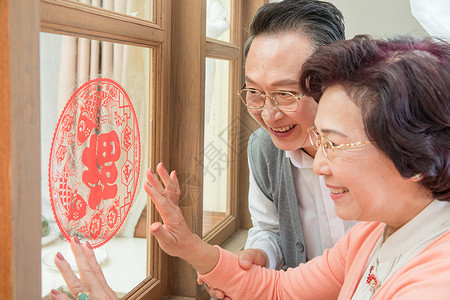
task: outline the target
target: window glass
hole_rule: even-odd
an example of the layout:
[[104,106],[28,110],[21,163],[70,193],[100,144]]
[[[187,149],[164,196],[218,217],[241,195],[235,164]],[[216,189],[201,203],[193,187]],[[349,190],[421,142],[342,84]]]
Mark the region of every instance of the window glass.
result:
[[153,0],[70,0],[77,2],[103,8],[109,10],[120,13],[139,18],[147,20],[152,21],[154,20],[153,15]]
[[227,212],[227,181],[228,169],[230,162],[228,158],[228,132],[229,78],[229,61],[225,60],[206,58],[205,107],[205,130],[203,160],[203,234],[206,234],[216,223],[224,218]]
[[207,0],[207,18],[206,22],[207,26],[206,31],[206,37],[217,39],[226,42],[230,42],[230,0]]
[[46,296],[51,289],[62,289],[65,284],[61,275],[55,269],[53,259],[58,250],[77,270],[66,238],[77,235],[83,243],[88,240],[93,246],[109,285],[120,295],[127,293],[147,277],[146,196],[142,183],[148,163],[149,143],[149,119],[152,49],[54,34],[40,33],[41,121],[41,153],[42,251],[42,296]]

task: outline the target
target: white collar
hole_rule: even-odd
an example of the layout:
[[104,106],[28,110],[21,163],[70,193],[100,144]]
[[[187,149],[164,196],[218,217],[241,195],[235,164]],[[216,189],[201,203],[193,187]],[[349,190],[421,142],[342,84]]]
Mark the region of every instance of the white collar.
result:
[[285,151],[286,153],[286,157],[290,159],[292,164],[296,167],[300,169],[303,168],[312,168],[313,166],[313,158],[301,149],[295,149],[297,150],[289,151]]
[[[378,256],[380,260],[389,259],[396,257],[405,252],[410,248],[415,247],[431,235],[437,231],[450,229],[450,202],[445,201],[433,200],[430,204],[411,220],[387,238],[380,248]],[[388,230],[387,225],[384,230]]]

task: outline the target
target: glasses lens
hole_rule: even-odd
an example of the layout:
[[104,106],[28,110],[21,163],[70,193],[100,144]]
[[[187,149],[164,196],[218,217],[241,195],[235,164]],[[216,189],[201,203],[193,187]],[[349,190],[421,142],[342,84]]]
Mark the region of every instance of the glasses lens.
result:
[[320,136],[316,133],[312,127],[308,129],[309,137],[312,147],[316,150],[318,149],[320,142]]
[[325,139],[324,138],[323,145],[323,150],[326,157],[331,160],[334,156],[334,150],[332,146],[331,142]]
[[254,90],[250,89],[244,89],[243,91],[242,89],[240,94],[242,99],[247,106],[253,108],[260,108],[264,106],[264,99],[259,91]]
[[274,97],[277,103],[278,108],[288,111],[293,111],[297,110],[298,106],[298,100],[295,95],[289,92],[279,91],[275,92],[274,92],[272,96]]

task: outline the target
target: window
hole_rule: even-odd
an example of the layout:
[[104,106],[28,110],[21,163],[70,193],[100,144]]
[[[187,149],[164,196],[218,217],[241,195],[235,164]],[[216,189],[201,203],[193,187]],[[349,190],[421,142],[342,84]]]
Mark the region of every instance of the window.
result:
[[[146,168],[161,160],[162,138],[157,132],[165,120],[165,103],[168,68],[168,6],[166,1],[135,0],[119,1],[104,0],[50,1],[42,0],[41,5],[41,32],[40,36],[41,54],[41,125],[42,215],[49,223],[48,243],[42,247],[42,297],[52,288],[57,288],[65,283],[52,270],[54,253],[59,250],[70,261],[71,254],[66,243],[60,239],[52,240],[52,236],[60,231],[67,237],[77,234],[100,246],[94,250],[108,282],[118,295],[128,297],[162,289],[161,284],[161,255],[152,245],[146,234],[147,217],[152,215],[151,207],[146,205],[148,198],[142,188]],[[104,164],[97,158],[95,171],[89,165],[87,157],[89,153],[100,158],[99,153],[107,154]],[[77,200],[89,208],[71,209],[68,202]],[[80,140],[81,129],[97,133],[90,135],[90,140]],[[138,232],[138,223],[144,224],[144,232]],[[53,215],[48,212],[49,194]],[[61,230],[55,225],[55,219],[64,224],[59,226]],[[92,173],[91,179],[86,179],[84,175]],[[55,131],[53,141],[48,135]],[[124,281],[123,272],[130,274]],[[46,165],[50,155],[50,166]],[[158,293],[151,292],[156,299]]]
[[[76,268],[75,262],[66,239],[75,235],[91,243],[109,284],[119,295],[124,295],[146,278],[146,235],[136,231],[147,202],[147,195],[142,188],[145,171],[148,164],[148,154],[152,148],[149,132],[150,94],[154,87],[150,87],[150,72],[153,62],[153,49],[56,34],[40,33],[40,87],[41,141],[41,207],[43,223],[42,252],[42,296],[46,295],[52,288],[57,289],[64,284],[63,278],[56,273],[53,258],[58,250]],[[88,160],[89,156],[96,156],[93,167]],[[124,280],[122,273],[130,274]]]
[[[212,238],[219,239],[219,243],[223,242],[220,238],[224,231],[223,226],[227,224],[235,224],[237,215],[235,205],[237,183],[235,174],[237,165],[237,157],[240,153],[236,146],[239,142],[238,132],[240,127],[239,103],[235,96],[240,76],[238,76],[241,63],[239,47],[239,41],[241,37],[239,29],[240,24],[238,15],[240,10],[236,3],[229,0],[207,0],[206,34],[205,87],[205,103],[203,159],[203,235],[207,240]],[[233,232],[238,227],[235,225],[229,225]],[[225,234],[223,238],[230,234]]]
[[[239,197],[243,194],[241,181],[242,159],[247,131],[242,137],[242,106],[235,96],[241,82],[242,62],[241,52],[243,19],[245,9],[258,7],[263,1],[245,2],[241,0],[213,1],[226,9],[226,16],[221,18],[229,26],[218,36],[207,35],[206,10],[212,1],[166,0],[139,0],[117,1],[25,0],[1,2],[2,40],[7,41],[1,49],[2,67],[2,91],[6,94],[2,101],[6,147],[2,149],[2,182],[7,187],[1,190],[6,201],[0,208],[6,253],[0,256],[5,265],[12,266],[1,277],[7,299],[35,299],[47,294],[50,288],[58,288],[62,283],[50,276],[52,251],[64,249],[62,239],[52,237],[59,234],[51,205],[52,192],[48,189],[49,159],[58,125],[65,124],[64,117],[70,118],[67,102],[89,81],[97,82],[96,92],[106,92],[107,86],[118,84],[129,97],[139,124],[141,147],[141,170],[134,203],[124,224],[114,237],[97,249],[106,274],[125,265],[139,265],[138,275],[123,286],[108,274],[107,281],[125,299],[159,299],[167,295],[198,297],[205,294],[196,284],[196,275],[192,268],[175,258],[167,257],[146,233],[149,223],[159,218],[141,190],[145,169],[163,161],[168,168],[177,170],[184,197],[180,205],[192,230],[212,244],[221,244],[239,228]],[[138,251],[132,261],[118,259],[127,245]],[[41,240],[43,214],[48,222],[50,234]],[[61,160],[57,183],[64,171],[63,161],[72,165],[76,160],[59,155],[67,160]],[[97,150],[101,142],[94,141],[81,151],[81,162],[83,151]],[[215,169],[206,169],[210,158],[220,158]],[[117,158],[118,172],[127,167],[126,159]],[[72,145],[75,138],[56,134],[60,140]],[[207,77],[207,66],[213,62],[215,76]],[[80,178],[78,187],[84,183],[89,191],[96,183],[86,183]],[[222,199],[217,203],[205,201],[217,195]],[[206,77],[212,79],[212,90],[208,90]],[[205,103],[206,93],[211,93],[211,102]],[[107,78],[112,81],[99,83],[95,80]]]

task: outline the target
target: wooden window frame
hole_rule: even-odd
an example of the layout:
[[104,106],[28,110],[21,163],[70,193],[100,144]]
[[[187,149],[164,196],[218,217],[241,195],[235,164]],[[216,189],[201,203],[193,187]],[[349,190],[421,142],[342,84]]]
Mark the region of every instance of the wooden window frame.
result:
[[[244,33],[257,9],[268,0],[231,0],[230,15],[230,43],[206,37],[206,0],[178,0],[172,8],[172,51],[171,82],[176,84],[172,96],[172,139],[170,149],[177,149],[177,154],[170,157],[170,168],[196,175],[203,180],[202,164],[195,163],[192,153],[196,155],[203,153],[204,139],[205,75],[205,58],[224,59],[230,61],[229,74],[229,123],[238,118],[253,130],[259,127],[246,111],[245,107],[236,98],[236,93],[243,80],[243,46],[247,37]],[[228,190],[227,201],[227,216],[202,236],[202,198],[196,206],[181,207],[186,220],[192,231],[209,243],[221,245],[237,231],[238,240],[242,241],[241,228],[249,228],[251,224],[247,206],[248,184],[248,168],[246,150],[242,153],[229,151],[228,160],[233,162],[228,170],[227,185]],[[211,299],[202,286],[196,286],[197,274],[187,263],[177,258],[170,258],[170,291],[171,295],[201,299]],[[236,149],[248,140],[249,134],[242,135],[240,125],[229,127],[228,139],[230,148]],[[199,78],[199,81],[192,81],[191,78]],[[183,183],[183,178],[178,179]]]
[[[170,35],[170,1],[155,0],[153,4],[154,10],[152,21],[139,19],[104,9],[76,2],[60,0],[41,0],[41,31],[45,32],[71,35],[105,41],[145,47],[153,51],[152,72],[150,79],[150,101],[151,105],[149,114],[150,124],[150,133],[148,137],[151,147],[145,155],[149,155],[149,164],[154,168],[159,161],[167,160],[168,149],[166,140],[169,134],[169,128],[157,125],[169,122],[170,101],[166,101],[162,99],[169,99],[169,79]],[[149,276],[133,289],[126,294],[122,299],[137,299],[143,297],[147,299],[160,299],[168,293],[166,273],[167,265],[167,259],[155,241],[153,237],[148,237],[147,242],[147,269]],[[155,210],[148,204],[146,214],[151,217],[147,221],[148,224],[160,219]]]
[[[240,88],[242,59],[240,43],[241,43],[242,27],[242,0],[231,1],[230,10],[230,43],[211,38],[206,37],[206,43],[205,58],[220,59],[225,60],[229,62],[228,113],[228,124],[230,124],[235,120],[240,118],[240,104],[236,98],[236,91]],[[227,213],[223,220],[219,221],[207,234],[203,234],[203,239],[211,244],[222,244],[239,228],[237,204],[238,205],[239,164],[238,163],[240,154],[235,151],[228,151],[228,161],[232,162],[229,167],[227,175]],[[229,127],[228,138],[229,148],[237,150],[240,144],[239,126]]]
[[[241,30],[242,0],[232,0],[230,10],[231,22],[230,35],[230,43],[220,41],[206,37],[206,0],[178,0],[172,9],[172,60],[171,81],[176,83],[176,89],[173,89],[172,141],[170,149],[179,149],[179,153],[170,157],[170,169],[183,170],[183,173],[194,174],[199,179],[202,190],[203,182],[203,164],[194,159],[192,153],[201,159],[204,148],[205,71],[205,57],[223,59],[230,61],[229,74],[229,122],[234,118],[239,118],[239,105],[233,97],[241,79],[240,67],[242,63],[240,54],[241,42]],[[191,207],[181,207],[189,228],[195,233],[211,244],[221,244],[237,230],[239,225],[237,212],[238,194],[238,166],[236,153],[229,151],[228,161],[234,161],[229,167],[227,177],[227,215],[203,236],[202,230],[203,212],[203,197]],[[170,275],[170,294],[198,299],[208,299],[208,295],[202,287],[196,284],[197,275],[194,269],[183,261],[177,258],[169,258],[171,262]],[[237,128],[230,128],[228,139],[232,147],[239,144]],[[178,181],[183,182],[186,178],[180,177]]]
[[[35,212],[40,211],[40,163],[40,137],[39,36],[39,32],[55,33],[152,48],[154,52],[153,67],[156,71],[151,84],[153,92],[152,96],[150,142],[156,148],[150,155],[149,165],[155,166],[161,160],[171,169],[185,170],[202,178],[203,170],[187,159],[193,153],[203,153],[204,92],[205,62],[206,57],[230,60],[230,97],[234,96],[242,79],[242,46],[245,39],[242,28],[246,28],[257,7],[263,4],[266,0],[232,0],[231,16],[238,19],[231,31],[231,43],[206,38],[206,0],[177,0],[175,5],[171,0],[154,0],[155,13],[152,22],[66,0],[3,0],[0,4],[1,27],[0,57],[1,61],[0,84],[0,107],[2,138],[3,142],[0,148],[0,188],[4,201],[0,201],[0,217],[2,248],[0,259],[3,266],[0,275],[0,295],[6,299],[37,299],[41,297],[41,240],[41,217]],[[126,299],[160,299],[170,294],[206,299],[204,290],[196,284],[196,274],[191,267],[178,259],[169,257],[163,253],[152,237],[148,240],[149,256],[147,260],[151,275],[123,298]],[[241,154],[229,171],[229,215],[203,238],[213,244],[221,244],[244,223],[249,222],[246,203],[248,187],[247,176],[248,172],[246,155]],[[202,206],[201,200],[197,205],[184,209],[184,214],[192,231],[201,236]],[[248,117],[234,99],[230,104],[230,118],[240,117],[245,121]],[[156,210],[148,207],[148,224],[160,219]],[[239,129],[229,132],[229,140],[233,143],[243,143],[237,139]],[[190,85],[186,78],[195,78],[194,86]],[[128,23],[134,23],[131,31]],[[185,36],[187,32],[197,33]]]
[[[160,127],[156,130],[155,124],[161,124],[168,121],[170,102],[162,100],[168,98],[170,43],[170,1],[155,0],[154,22],[142,20],[75,2],[59,0],[48,0],[36,1],[32,0],[18,1],[2,1],[2,21],[7,26],[2,26],[2,37],[1,60],[7,62],[2,70],[2,90],[5,94],[1,101],[2,113],[11,117],[6,119],[3,128],[8,134],[1,152],[3,169],[0,177],[6,202],[0,207],[4,222],[12,220],[9,226],[4,226],[6,251],[2,251],[1,259],[8,267],[8,273],[2,272],[0,279],[2,288],[0,293],[5,294],[5,299],[37,299],[41,297],[40,216],[35,212],[40,211],[40,163],[40,139],[39,58],[39,31],[82,37],[151,48],[153,52],[153,75],[150,84],[151,88],[150,129],[150,143],[154,148],[144,155],[150,155],[149,163],[154,166],[160,161],[167,159],[167,144],[168,128]],[[151,275],[126,295],[123,299],[160,299],[167,294],[167,281],[164,276],[168,260],[151,237],[148,241],[149,256],[147,260],[147,267]],[[159,218],[155,213],[151,213],[152,222]],[[25,182],[27,189],[21,188]]]
[[0,176],[2,199],[0,206],[1,240],[3,245],[0,254],[0,260],[5,268],[1,269],[0,284],[0,296],[5,299],[37,299],[41,297],[40,290],[40,238],[41,232],[40,216],[36,212],[40,211],[40,165],[36,163],[40,158],[39,133],[39,116],[34,113],[39,111],[39,39],[39,3],[33,0],[17,1],[0,1],[0,11],[2,26],[0,26],[1,36],[0,46],[1,68],[0,76],[2,131],[1,165]]

